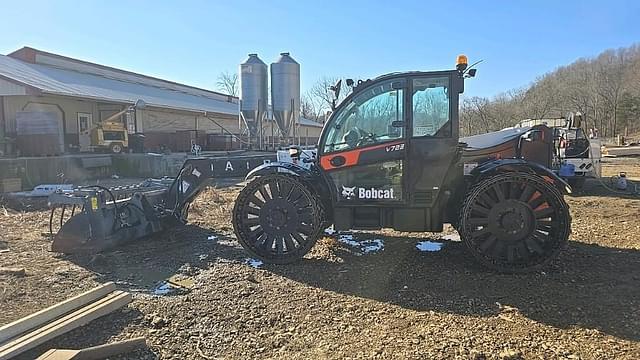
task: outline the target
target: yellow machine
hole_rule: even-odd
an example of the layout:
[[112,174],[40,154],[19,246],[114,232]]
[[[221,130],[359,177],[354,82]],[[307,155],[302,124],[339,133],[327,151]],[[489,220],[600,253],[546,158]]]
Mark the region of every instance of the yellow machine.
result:
[[106,150],[117,154],[122,152],[128,148],[128,132],[124,124],[120,122],[105,121],[99,124],[98,126],[91,130],[91,146],[96,150]]
[[123,110],[114,114],[97,125],[95,128],[91,129],[90,140],[91,138],[91,146],[94,151],[108,151],[112,153],[119,154],[126,150],[129,146],[128,132],[126,124],[116,120],[124,114],[133,112],[136,109],[143,109],[146,105],[143,100],[137,100],[134,105],[130,106]]

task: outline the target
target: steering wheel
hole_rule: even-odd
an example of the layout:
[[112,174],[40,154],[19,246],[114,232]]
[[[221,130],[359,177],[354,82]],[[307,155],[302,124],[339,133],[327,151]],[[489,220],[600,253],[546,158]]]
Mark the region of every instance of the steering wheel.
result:
[[358,147],[363,146],[370,143],[376,143],[375,134],[366,132],[361,130],[361,136],[357,144]]
[[359,147],[368,144],[366,143],[371,143],[375,142],[375,136],[373,133],[369,133],[357,127],[354,127],[348,131],[343,137],[344,142],[351,148]]

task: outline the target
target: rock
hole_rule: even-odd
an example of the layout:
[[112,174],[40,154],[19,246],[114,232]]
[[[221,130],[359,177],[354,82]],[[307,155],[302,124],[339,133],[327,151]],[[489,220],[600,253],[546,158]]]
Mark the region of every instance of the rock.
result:
[[161,328],[167,325],[168,324],[168,320],[162,317],[156,315],[152,318],[151,322],[150,322],[153,327],[157,329]]
[[501,360],[521,360],[522,356],[521,352],[509,349],[506,349],[499,353],[498,358]]
[[472,360],[486,360],[486,356],[484,353],[474,349],[475,350],[471,350],[469,354],[469,358]]

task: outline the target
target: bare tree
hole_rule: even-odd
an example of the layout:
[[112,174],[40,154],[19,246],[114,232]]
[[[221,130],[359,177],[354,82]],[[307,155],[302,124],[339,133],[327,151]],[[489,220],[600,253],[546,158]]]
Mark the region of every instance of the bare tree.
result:
[[320,110],[310,97],[308,93],[303,95],[302,94],[300,108],[301,106],[301,116],[306,119],[312,120],[318,122],[322,122],[322,114]]
[[218,90],[232,96],[239,96],[239,81],[237,73],[230,73],[225,71],[221,73],[218,77],[216,82]]
[[564,116],[569,112],[581,112],[585,117],[583,127],[595,127],[600,129],[603,136],[614,136],[622,131],[640,131],[640,43],[627,48],[608,50],[593,58],[582,58],[569,65],[563,66],[538,78],[527,88],[507,92],[491,99],[474,97],[462,100],[460,118],[463,134],[474,134],[512,125],[525,118],[550,118]]
[[[325,111],[330,110],[335,110],[333,102],[335,97],[334,92],[331,88],[336,85],[339,78],[335,77],[323,76],[316,81],[307,94],[311,100],[319,110]],[[341,84],[340,95],[335,104],[339,104],[348,94],[349,88],[344,81]]]

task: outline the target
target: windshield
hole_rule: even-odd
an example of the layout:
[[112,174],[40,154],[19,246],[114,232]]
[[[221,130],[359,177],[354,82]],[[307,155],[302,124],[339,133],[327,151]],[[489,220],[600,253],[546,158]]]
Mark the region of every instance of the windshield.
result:
[[404,91],[400,89],[394,89],[392,81],[386,81],[364,90],[349,101],[336,114],[333,122],[330,126],[324,146],[324,152],[332,152],[345,150],[400,138],[403,136],[403,101]]

